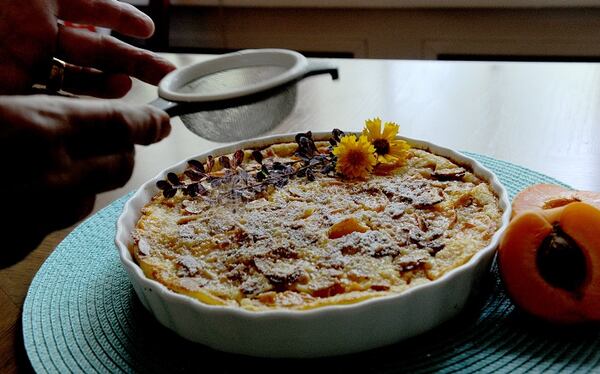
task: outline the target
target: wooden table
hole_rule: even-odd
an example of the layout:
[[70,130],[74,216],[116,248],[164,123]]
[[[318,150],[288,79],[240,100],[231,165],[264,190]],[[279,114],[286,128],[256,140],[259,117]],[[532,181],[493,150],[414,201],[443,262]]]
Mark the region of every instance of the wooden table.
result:
[[[378,116],[401,125],[401,135],[424,139],[455,149],[476,152],[524,166],[556,178],[578,189],[600,191],[600,64],[520,63],[479,63],[367,60],[331,60],[340,68],[340,80],[335,82],[324,76],[309,78],[299,84],[297,105],[293,112],[273,133],[284,133],[310,130],[330,131],[333,127],[359,132],[365,119]],[[31,280],[47,256],[72,228],[52,234],[24,260],[14,266],[0,270],[0,372],[26,372],[30,369],[23,346],[20,325],[21,309]],[[124,187],[98,196],[96,210],[135,188],[168,166],[218,145],[191,134],[178,119],[174,119],[172,135],[158,144],[137,149],[137,163],[131,179]],[[156,97],[156,88],[137,82],[125,101],[142,104]],[[179,66],[210,57],[195,55],[166,55]]]

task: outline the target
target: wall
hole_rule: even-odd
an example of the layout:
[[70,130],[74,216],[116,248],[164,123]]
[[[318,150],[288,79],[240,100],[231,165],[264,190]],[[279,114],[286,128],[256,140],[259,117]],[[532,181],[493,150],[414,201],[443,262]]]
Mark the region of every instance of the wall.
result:
[[195,7],[172,6],[170,44],[174,48],[189,47],[212,50],[269,47],[279,47],[295,49],[317,55],[333,55],[375,58],[434,59],[440,58],[586,60],[600,60],[600,8],[440,9],[383,9],[289,8]]

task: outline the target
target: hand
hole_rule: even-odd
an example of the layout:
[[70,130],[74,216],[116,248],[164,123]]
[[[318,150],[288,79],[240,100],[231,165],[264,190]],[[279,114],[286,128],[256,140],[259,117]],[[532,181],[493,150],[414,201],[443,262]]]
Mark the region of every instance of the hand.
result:
[[18,259],[37,246],[47,233],[73,224],[91,212],[97,193],[119,187],[126,183],[132,172],[134,160],[134,144],[151,144],[167,136],[170,131],[169,118],[165,113],[149,106],[130,106],[118,101],[72,99],[41,96],[0,97],[0,160],[2,209],[3,223],[0,227],[2,246],[0,250],[0,264]]
[[68,92],[102,97],[122,97],[129,89],[131,85],[130,75],[155,85],[163,76],[174,68],[172,64],[155,54],[126,44],[113,37],[65,27],[57,23],[59,19],[69,21],[107,27],[128,36],[147,38],[153,34],[154,26],[151,19],[131,5],[113,0],[12,0],[2,0],[0,7],[0,83],[0,94],[26,94],[34,83],[44,83],[49,75],[51,58],[58,57],[68,63],[65,73],[63,89]]

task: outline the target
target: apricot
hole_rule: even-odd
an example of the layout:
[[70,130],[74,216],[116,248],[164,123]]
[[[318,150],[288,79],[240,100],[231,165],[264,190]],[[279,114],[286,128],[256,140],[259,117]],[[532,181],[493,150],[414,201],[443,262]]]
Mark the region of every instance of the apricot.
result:
[[500,242],[498,257],[501,275],[508,293],[512,300],[523,309],[531,314],[553,322],[571,322],[600,321],[600,210],[592,205],[581,202],[575,202],[547,210],[540,209],[521,212],[511,221]]
[[596,192],[571,190],[561,186],[549,184],[537,184],[528,187],[517,194],[513,200],[512,205],[512,216],[514,217],[523,212],[530,210],[548,210],[558,208],[574,202],[584,202],[595,206],[600,209],[600,193]]
[[342,220],[330,227],[328,234],[329,239],[336,239],[349,234],[353,232],[358,232],[363,233],[369,230],[369,228],[363,225],[358,220],[353,217],[350,217]]

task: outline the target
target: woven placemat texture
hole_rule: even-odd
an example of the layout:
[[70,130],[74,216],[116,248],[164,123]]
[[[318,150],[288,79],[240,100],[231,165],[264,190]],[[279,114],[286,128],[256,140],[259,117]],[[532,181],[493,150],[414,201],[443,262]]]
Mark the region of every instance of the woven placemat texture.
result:
[[[40,269],[30,287],[23,309],[23,330],[25,346],[33,368],[39,373],[96,372],[207,372],[216,373],[257,372],[356,372],[360,373],[399,372],[493,372],[497,373],[542,372],[600,372],[600,331],[598,327],[556,327],[534,320],[515,309],[502,288],[496,266],[482,287],[483,292],[472,300],[460,316],[423,335],[397,344],[350,356],[295,361],[251,358],[223,353],[184,340],[160,325],[143,307],[136,297],[125,272],[121,267],[114,241],[116,221],[129,195],[118,200],[85,221],[60,244]],[[469,154],[494,171],[513,197],[518,191],[533,183],[561,183],[553,179],[516,165],[476,154]]]

